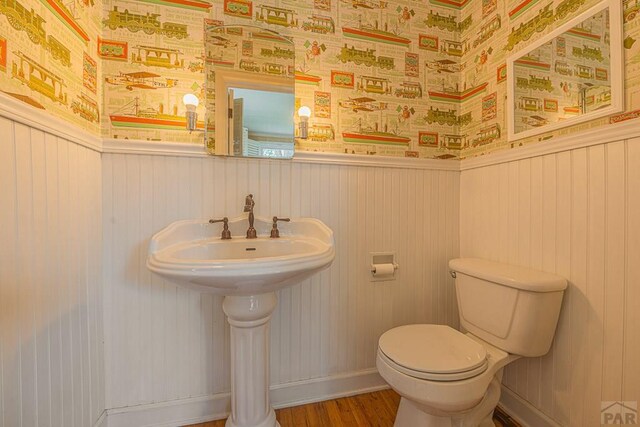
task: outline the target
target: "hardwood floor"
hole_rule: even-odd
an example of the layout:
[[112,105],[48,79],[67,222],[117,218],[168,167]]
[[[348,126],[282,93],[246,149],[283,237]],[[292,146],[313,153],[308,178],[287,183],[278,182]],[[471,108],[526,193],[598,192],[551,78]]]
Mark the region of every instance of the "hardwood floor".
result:
[[[388,389],[381,391],[332,400],[298,406],[276,410],[276,417],[282,427],[392,427],[399,403],[401,397],[392,390]],[[494,417],[495,424],[499,427],[520,427],[506,414],[498,409]],[[226,420],[218,420],[184,427],[224,427]]]

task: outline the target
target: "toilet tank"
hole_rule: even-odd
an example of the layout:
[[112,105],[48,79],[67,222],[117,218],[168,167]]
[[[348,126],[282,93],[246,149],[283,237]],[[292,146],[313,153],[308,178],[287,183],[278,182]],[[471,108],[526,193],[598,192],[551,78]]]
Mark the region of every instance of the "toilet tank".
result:
[[529,357],[542,356],[549,351],[554,335],[559,315],[564,291],[568,285],[566,279],[556,275],[522,267],[474,258],[460,258],[449,261],[450,270],[456,275],[455,284],[461,325],[469,332],[487,342],[509,353]]

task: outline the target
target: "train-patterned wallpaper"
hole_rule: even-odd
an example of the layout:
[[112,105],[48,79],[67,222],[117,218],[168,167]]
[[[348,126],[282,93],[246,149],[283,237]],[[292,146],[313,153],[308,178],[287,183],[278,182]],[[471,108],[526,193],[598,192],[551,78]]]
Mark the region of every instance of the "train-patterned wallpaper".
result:
[[[182,96],[189,91],[205,99],[204,61],[215,60],[204,56],[203,33],[204,23],[258,25],[292,38],[295,44],[295,73],[297,103],[311,107],[310,138],[298,143],[297,149],[335,152],[448,159],[476,155],[511,146],[506,139],[506,57],[526,46],[529,42],[597,3],[597,0],[289,0],[68,0],[0,0],[0,76],[1,90],[88,130],[101,130],[104,137],[202,143],[202,134],[185,132]],[[517,145],[640,116],[640,43],[635,40],[640,37],[640,0],[625,0],[626,113],[521,141]],[[246,64],[268,61],[268,50],[253,53],[244,58]]]
[[[481,112],[474,121],[463,131],[466,139],[463,157],[485,154],[495,150],[536,142],[609,124],[640,117],[640,36],[640,0],[622,0],[624,13],[625,97],[625,113],[611,117],[591,121],[511,143],[507,142],[506,127],[507,89],[506,62],[507,58],[525,47],[532,41],[561,25],[569,19],[597,4],[598,0],[478,0],[472,2],[462,13],[462,17],[471,16],[475,17],[474,23],[462,37],[466,51],[461,60],[467,65],[462,77],[466,84],[471,86],[486,84],[484,95],[461,105],[463,111]],[[540,90],[541,109],[545,108],[544,101],[548,99],[547,110],[554,109],[554,93],[559,92],[559,87],[554,87],[552,91]],[[585,61],[587,72],[597,75],[598,68],[603,68],[597,59]],[[595,48],[595,44],[583,36],[583,45],[589,48]],[[569,81],[565,79],[551,83],[558,86]],[[531,72],[542,78],[544,73]],[[538,64],[544,66],[552,64]]]
[[[311,107],[309,139],[298,141],[296,149],[333,152],[448,159],[480,154],[506,146],[506,79],[504,67],[507,57],[540,35],[549,31],[595,4],[597,0],[346,0],[221,0],[210,3],[200,0],[105,0],[105,57],[105,88],[103,126],[106,137],[201,141],[200,135],[183,132],[184,110],[180,100],[185,92],[194,92],[204,98],[204,61],[216,62],[216,58],[205,58],[203,52],[203,19],[209,24],[231,24],[254,25],[276,31],[294,40],[296,60],[295,73],[297,103]],[[633,111],[640,109],[640,97],[632,91],[640,76],[634,61],[640,46],[632,41],[639,36],[640,18],[634,18],[639,0],[625,0],[627,60],[627,103],[629,114],[618,119],[636,116]],[[247,48],[241,59],[245,67],[276,59],[275,48],[256,51]],[[562,134],[608,123],[608,118],[556,132]],[[148,31],[127,23],[148,21],[154,24]],[[168,126],[161,130],[152,124],[155,117],[165,120]],[[543,135],[518,142],[518,145],[554,136]]]
[[84,129],[96,134],[100,132],[100,107],[101,102],[100,63],[97,54],[97,41],[101,26],[102,0],[0,0],[0,91],[39,109],[45,110]]
[[[471,25],[471,17],[462,23],[457,17],[462,6],[455,1],[418,2],[413,0],[312,0],[304,2],[289,0],[220,0],[212,4],[198,0],[174,0],[152,1],[110,0],[105,3],[105,32],[102,40],[105,78],[103,129],[108,137],[184,141],[198,141],[201,135],[183,132],[184,108],[181,104],[183,93],[192,92],[204,96],[204,61],[216,63],[217,58],[205,58],[203,51],[203,19],[209,24],[232,24],[255,25],[278,32],[294,40],[296,61],[294,72],[297,103],[311,107],[312,113],[309,129],[310,138],[299,143],[298,149],[399,156],[454,158],[460,155],[462,129],[472,121],[471,114],[459,115],[461,101],[481,95],[481,89],[464,90],[460,84],[460,60],[463,52],[458,41],[463,30]],[[275,59],[277,43],[270,49],[243,49],[240,63],[249,71],[254,71],[255,65]]]

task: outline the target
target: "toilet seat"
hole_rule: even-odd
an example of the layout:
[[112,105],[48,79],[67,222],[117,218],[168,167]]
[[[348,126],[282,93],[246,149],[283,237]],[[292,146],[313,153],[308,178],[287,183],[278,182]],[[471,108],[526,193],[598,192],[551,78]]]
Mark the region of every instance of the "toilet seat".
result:
[[394,328],[384,333],[379,340],[379,354],[382,359],[398,371],[415,378],[437,381],[458,381],[474,377],[485,371],[488,365],[486,349],[483,345],[462,333],[450,327],[442,325],[419,324],[421,325],[407,325]]

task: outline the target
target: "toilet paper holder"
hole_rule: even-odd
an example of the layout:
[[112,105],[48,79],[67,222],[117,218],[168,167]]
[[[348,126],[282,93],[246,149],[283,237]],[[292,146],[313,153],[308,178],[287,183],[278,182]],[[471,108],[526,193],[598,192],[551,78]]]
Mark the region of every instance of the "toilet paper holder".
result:
[[[376,273],[376,264],[372,264],[371,267],[371,273]],[[393,263],[394,273],[398,268],[399,267],[397,263]]]
[[370,270],[370,281],[381,281],[396,280],[396,271],[398,270],[399,266],[396,260],[396,254],[392,252],[380,252],[376,253],[370,253],[370,258],[369,262]]

